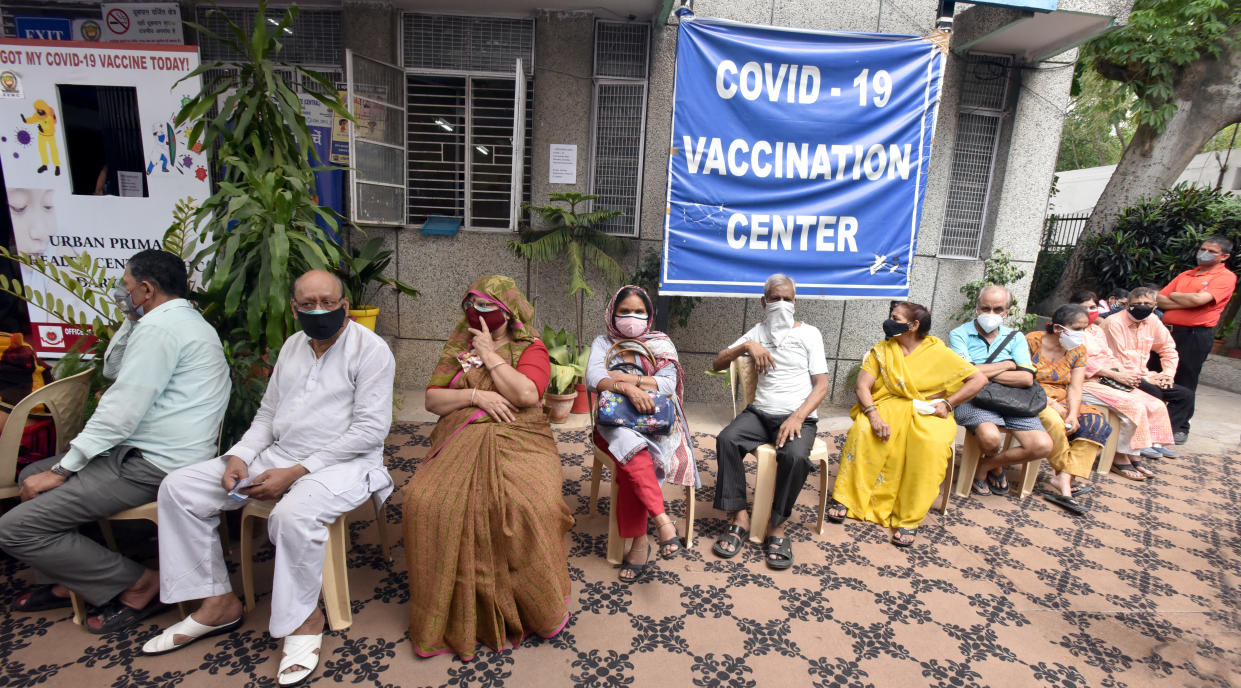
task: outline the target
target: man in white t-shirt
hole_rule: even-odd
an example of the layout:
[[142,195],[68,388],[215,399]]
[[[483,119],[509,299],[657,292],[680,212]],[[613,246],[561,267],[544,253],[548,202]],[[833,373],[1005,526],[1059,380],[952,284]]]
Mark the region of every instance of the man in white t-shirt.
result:
[[718,434],[716,451],[718,466],[714,507],[730,514],[730,525],[712,550],[725,559],[737,554],[751,526],[747,510],[744,456],[765,443],[776,445],[777,471],[770,523],[753,526],[768,529],[763,545],[768,567],[779,570],[790,568],[793,562],[791,546],[785,536],[785,523],[812,467],[809,457],[817,431],[817,408],[828,392],[829,385],[822,336],[815,326],[794,321],[795,285],[792,279],[780,273],[767,278],[761,302],[766,318],[717,356],[713,363],[714,370],[726,370],[737,356],[752,356],[759,376],[754,401]]

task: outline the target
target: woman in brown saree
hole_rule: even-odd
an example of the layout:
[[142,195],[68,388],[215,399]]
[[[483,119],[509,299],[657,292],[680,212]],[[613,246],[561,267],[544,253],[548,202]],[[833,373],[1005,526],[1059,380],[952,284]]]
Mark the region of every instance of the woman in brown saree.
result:
[[490,276],[473,283],[462,303],[465,314],[445,345],[426,392],[426,410],[441,416],[431,435],[431,450],[405,489],[404,528],[411,597],[410,636],[416,654],[425,657],[452,651],[463,660],[472,659],[479,641],[496,650],[515,646],[527,635],[555,636],[567,623],[570,586],[565,535],[574,523],[561,495],[562,469],[550,426],[538,404],[551,374],[547,351],[529,324],[534,310],[509,277]]

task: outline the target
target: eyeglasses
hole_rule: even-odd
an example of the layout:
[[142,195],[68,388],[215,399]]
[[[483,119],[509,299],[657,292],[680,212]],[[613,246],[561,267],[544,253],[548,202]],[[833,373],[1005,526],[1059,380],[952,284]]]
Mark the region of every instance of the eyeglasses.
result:
[[343,299],[337,299],[335,300],[303,301],[294,303],[298,311],[307,312],[317,310],[331,311],[336,309]]
[[1008,311],[1008,307],[1004,306],[995,306],[990,308],[983,306],[977,306],[977,312],[982,313],[991,313],[1003,315],[1004,313]]

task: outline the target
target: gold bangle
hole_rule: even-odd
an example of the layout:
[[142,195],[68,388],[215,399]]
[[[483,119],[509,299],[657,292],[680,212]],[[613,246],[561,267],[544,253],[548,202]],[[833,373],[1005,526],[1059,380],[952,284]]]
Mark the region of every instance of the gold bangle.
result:
[[472,388],[471,393],[471,395],[469,403],[470,405],[474,405],[475,397],[477,390],[477,388]]

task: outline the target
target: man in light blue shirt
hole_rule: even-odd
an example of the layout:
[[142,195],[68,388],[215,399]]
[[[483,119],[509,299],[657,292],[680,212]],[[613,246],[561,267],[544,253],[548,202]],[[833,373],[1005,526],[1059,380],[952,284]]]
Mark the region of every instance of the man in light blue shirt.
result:
[[161,481],[170,471],[215,457],[218,430],[231,390],[229,371],[217,333],[185,299],[187,284],[185,264],[176,255],[158,250],[146,250],[133,255],[113,296],[127,316],[105,353],[104,373],[116,380],[101,398],[95,412],[65,454],[32,464],[20,475],[22,503],[0,517],[0,548],[35,570],[40,584],[15,600],[15,611],[33,611],[69,606],[69,589],[101,609],[85,623],[91,632],[102,633],[124,628],[161,611],[158,574],[77,533],[76,527],[155,500]]
[[[1009,315],[1013,299],[1008,289],[997,285],[987,285],[979,294],[976,306],[976,318],[954,329],[949,336],[950,348],[968,362],[974,364],[991,382],[1017,388],[1029,388],[1037,384],[1026,337],[1022,333],[1003,326],[1001,321]],[[954,411],[955,420],[976,436],[982,452],[973,482],[972,492],[979,495],[1008,494],[1009,486],[1003,470],[1006,466],[1040,460],[1051,452],[1054,445],[1039,416],[1020,416],[1004,415],[971,402],[960,403]],[[1002,451],[1004,438],[1000,426],[1011,431],[1019,444]]]

